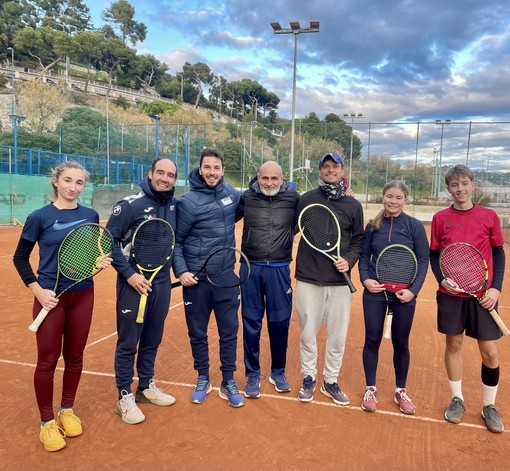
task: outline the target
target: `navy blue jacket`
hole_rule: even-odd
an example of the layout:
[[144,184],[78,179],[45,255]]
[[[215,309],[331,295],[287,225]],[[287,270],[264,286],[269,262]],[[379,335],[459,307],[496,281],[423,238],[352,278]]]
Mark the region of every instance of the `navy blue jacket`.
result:
[[427,238],[425,229],[422,222],[402,212],[398,217],[384,217],[381,226],[378,231],[371,231],[372,225],[368,223],[365,230],[365,238],[361,257],[359,261],[359,266],[360,278],[362,283],[368,279],[377,279],[375,267],[379,253],[387,246],[393,244],[401,244],[410,248],[416,255],[418,263],[418,269],[416,277],[409,290],[416,296],[420,290],[423,284],[427,273],[429,260],[429,244]]
[[[217,186],[213,188],[207,186],[196,168],[189,173],[190,190],[180,198],[177,204],[177,220],[176,243],[173,266],[174,274],[178,277],[186,272],[197,273],[213,249],[226,246],[235,248],[235,223],[236,209],[240,200],[241,192],[221,179]],[[232,257],[234,263],[234,253]]]
[[[151,188],[148,177],[140,182],[141,191],[137,194],[126,197],[115,205],[106,227],[110,230],[115,242],[112,255],[113,261],[112,265],[121,277],[127,280],[131,276],[138,271],[134,260],[131,254],[131,242],[133,233],[138,225],[147,219],[156,217],[167,220],[175,230],[176,224],[176,200],[171,193],[170,198],[159,199]],[[152,283],[157,283],[168,279],[171,265],[171,259],[156,276]]]

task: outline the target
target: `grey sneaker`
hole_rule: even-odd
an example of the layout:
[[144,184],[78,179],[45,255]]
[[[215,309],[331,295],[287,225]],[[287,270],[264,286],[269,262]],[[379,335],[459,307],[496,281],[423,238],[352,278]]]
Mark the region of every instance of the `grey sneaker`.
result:
[[316,381],[312,379],[313,378],[309,375],[304,378],[302,386],[298,394],[298,399],[302,402],[311,402],[314,398],[314,394],[316,385]]
[[501,420],[501,416],[493,404],[483,407],[481,414],[485,421],[486,426],[489,431],[496,433],[500,433],[504,431],[504,426]]
[[135,398],[132,393],[127,393],[129,392],[125,390],[121,390],[121,399],[119,399],[116,406],[114,410],[116,414],[120,416],[125,423],[130,424],[137,424],[142,422],[145,420],[145,416],[136,403]]
[[334,403],[344,406],[350,404],[350,400],[346,394],[341,390],[339,386],[336,382],[332,383],[328,383],[324,382],[320,390],[323,394],[333,399]]
[[445,413],[445,419],[449,422],[456,424],[460,423],[462,419],[463,413],[466,409],[463,400],[456,396],[454,396],[451,401],[449,406]]
[[149,387],[142,391],[138,389],[135,396],[135,401],[139,403],[152,403],[159,406],[168,406],[174,404],[177,400],[172,396],[163,392],[161,389],[156,386],[155,382],[151,379],[149,383]]

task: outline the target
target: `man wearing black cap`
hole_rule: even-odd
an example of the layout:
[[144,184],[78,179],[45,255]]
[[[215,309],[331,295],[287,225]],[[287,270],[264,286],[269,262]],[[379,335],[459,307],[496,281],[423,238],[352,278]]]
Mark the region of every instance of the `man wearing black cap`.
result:
[[352,295],[341,273],[349,273],[360,257],[364,240],[363,211],[361,204],[354,198],[347,196],[347,185],[343,178],[344,173],[342,157],[334,151],[322,156],[319,163],[319,187],[303,194],[297,208],[297,215],[307,206],[319,203],[327,206],[336,214],[341,226],[340,258],[333,263],[329,258],[311,248],[302,238],[298,247],[295,271],[296,284],[295,305],[300,327],[300,354],[303,383],[298,395],[299,401],[308,402],[313,401],[316,382],[317,368],[317,335],[322,323],[326,324],[327,336],[323,381],[320,391],[339,405],[348,405],[351,401],[338,385],[338,379],[343,357],[352,301]]

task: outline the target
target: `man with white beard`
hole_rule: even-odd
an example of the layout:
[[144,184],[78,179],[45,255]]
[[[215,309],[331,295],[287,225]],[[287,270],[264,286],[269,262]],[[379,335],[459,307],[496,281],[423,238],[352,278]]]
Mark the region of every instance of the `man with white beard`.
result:
[[[286,358],[290,320],[292,312],[292,292],[290,272],[296,217],[296,209],[300,195],[294,190],[289,189],[287,183],[284,179],[281,166],[276,161],[268,161],[262,164],[257,175],[250,181],[249,189],[244,192],[237,210],[236,219],[244,218],[241,250],[245,253],[251,263],[251,273],[248,281],[241,285],[244,359],[247,381],[244,393],[247,398],[260,398],[260,339],[264,314],[266,311],[271,354],[271,371],[268,379],[279,393],[289,392],[291,387],[285,376]],[[242,263],[241,270],[247,270],[246,266]]]

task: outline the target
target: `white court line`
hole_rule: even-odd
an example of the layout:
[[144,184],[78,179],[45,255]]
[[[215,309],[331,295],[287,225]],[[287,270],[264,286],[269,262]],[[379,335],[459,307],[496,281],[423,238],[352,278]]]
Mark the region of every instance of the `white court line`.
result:
[[[448,423],[443,419],[438,419],[415,415],[407,415],[397,412],[378,410],[372,414],[378,414],[390,416],[405,420],[414,420],[445,425]],[[317,401],[313,401],[308,404],[313,406],[338,408],[356,411],[360,411],[366,414],[367,412],[363,411],[360,406],[342,406],[331,402]],[[261,394],[261,397],[284,401],[301,402],[295,397],[271,394]],[[160,380],[158,378],[158,383],[179,387],[194,389],[196,384],[183,383],[179,382]],[[15,361],[0,359],[0,363],[34,368],[37,366],[32,363]],[[83,370],[82,373],[90,376],[109,377],[114,378],[114,373],[105,373],[87,370]],[[455,425],[462,427],[472,428],[486,430],[485,426],[467,423],[461,423]],[[247,399],[248,402],[256,402],[256,399]],[[57,367],[56,370],[63,371],[63,367]],[[220,389],[214,386],[212,389],[217,391]],[[134,380],[138,379],[136,376]]]

